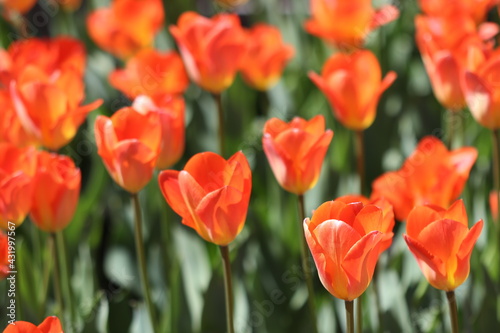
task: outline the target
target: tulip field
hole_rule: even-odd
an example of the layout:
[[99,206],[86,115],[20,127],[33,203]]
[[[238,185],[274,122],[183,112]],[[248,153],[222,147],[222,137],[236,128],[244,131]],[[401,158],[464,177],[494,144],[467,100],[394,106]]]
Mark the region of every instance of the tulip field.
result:
[[420,333],[498,332],[500,325],[500,2],[489,0],[0,0],[0,331],[6,333],[272,333],[389,332]]

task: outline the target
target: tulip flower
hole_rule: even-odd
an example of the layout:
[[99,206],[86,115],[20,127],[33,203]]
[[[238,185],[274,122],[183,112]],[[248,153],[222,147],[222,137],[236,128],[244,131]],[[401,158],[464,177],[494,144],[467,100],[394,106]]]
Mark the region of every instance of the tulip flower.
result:
[[149,112],[145,114],[141,113],[130,107],[126,107],[119,110],[109,118],[105,116],[98,116],[95,122],[95,137],[99,155],[102,159],[107,170],[115,182],[127,191],[131,193],[138,193],[149,182],[152,177],[154,168],[157,160],[161,141],[161,126],[158,113],[154,112]]
[[272,86],[278,81],[287,62],[293,57],[294,53],[293,47],[283,43],[280,31],[274,26],[263,24],[257,24],[247,31],[248,49],[242,62],[241,70],[244,80],[251,86],[259,90],[266,90]]
[[9,264],[10,264],[8,254],[9,256],[8,243],[8,236],[4,232],[0,230],[0,280],[2,280],[7,276],[9,271],[10,271]]
[[168,95],[158,96],[151,98],[141,95],[135,99],[132,107],[143,114],[154,113],[158,114],[159,121],[161,128],[161,137],[160,148],[156,164],[156,168],[161,169],[165,169],[173,165],[181,158],[184,151],[185,139],[185,125],[184,116],[185,104],[183,99],[179,97],[172,97]]
[[159,174],[159,185],[164,197],[173,210],[182,217],[182,223],[196,230],[199,235],[207,241],[221,246],[225,246],[232,242],[242,229],[245,222],[251,190],[251,171],[244,153],[238,152],[227,160],[212,152],[205,152],[194,155],[187,163],[183,171],[166,170]]
[[219,14],[210,19],[193,12],[186,12],[181,15],[176,26],[170,26],[170,31],[177,43],[189,77],[203,89],[216,94],[220,93],[231,85],[238,70],[241,66],[248,42],[240,23],[238,16],[234,14]]
[[2,6],[8,10],[17,12],[23,14],[27,13],[36,3],[36,0],[0,0],[0,6]]
[[8,324],[3,333],[62,333],[63,331],[61,324],[58,318],[54,316],[50,316],[45,319],[40,325],[36,326],[29,322],[21,321],[17,321],[11,324]]
[[351,301],[360,296],[367,288],[372,278],[382,244],[392,238],[392,233],[383,233],[377,229],[383,224],[383,211],[375,205],[363,205],[360,201],[348,204],[340,201],[330,201],[323,204],[315,210],[311,219],[305,218],[303,225],[306,239],[315,262],[322,285],[334,296],[347,301]]
[[12,222],[17,226],[21,225],[31,208],[33,189],[33,178],[36,168],[37,153],[33,147],[23,148],[19,148],[7,143],[0,143],[0,228],[8,229],[8,222]]
[[312,18],[305,23],[305,28],[308,33],[324,39],[340,47],[352,48],[361,46],[369,32],[396,19],[399,15],[399,11],[396,7],[388,5],[376,10],[372,7],[371,0],[354,0],[350,1],[332,0],[311,0],[310,3]]
[[125,69],[114,70],[109,76],[109,80],[111,85],[132,99],[140,95],[146,95],[151,96],[161,94],[182,94],[187,88],[189,81],[181,57],[175,52],[167,52],[163,53],[152,49],[149,49],[140,51],[132,58],[128,60]]
[[437,206],[429,205],[415,207],[408,216],[404,238],[410,250],[415,257],[421,270],[426,278],[433,287],[446,291],[453,291],[465,281],[469,274],[471,253],[475,243],[481,232],[484,222],[480,220],[469,230],[467,214],[462,200],[458,200],[448,209],[444,209]]
[[325,64],[322,71],[321,76],[313,72],[308,74],[311,79],[326,96],[330,103],[337,119],[347,128],[358,131],[368,128],[373,122],[375,118],[378,101],[381,94],[393,83],[396,78],[396,73],[391,71],[382,79],[380,66],[378,61],[374,54],[366,50],[363,50],[348,54],[337,53],[330,57]]
[[38,153],[37,168],[33,182],[34,189],[33,198],[33,203],[30,216],[35,225],[42,230],[54,233],[63,229],[69,224],[73,217],[76,210],[79,198],[81,183],[81,173],[74,163],[69,157],[52,153],[44,152]]
[[[467,15],[474,19],[475,22],[479,23],[485,20],[486,13],[498,2],[495,0],[456,0],[451,4],[445,1],[427,0],[418,0],[420,7],[424,13],[431,16],[454,15]],[[458,25],[456,28],[460,28]]]
[[405,220],[413,207],[426,204],[436,205],[442,207],[448,207],[458,198],[469,176],[470,171],[477,158],[477,150],[471,146],[449,151],[439,139],[430,136],[422,139],[413,153],[404,163],[400,170],[385,173],[373,182],[373,189],[372,198],[384,197],[393,205],[396,218],[401,221]]
[[264,151],[275,176],[279,184],[286,190],[292,193],[301,195],[313,187],[317,183],[320,173],[322,164],[333,135],[333,131],[329,130],[325,130],[325,121],[323,116],[319,115],[308,121],[298,117],[294,118],[291,122],[287,123],[277,118],[273,118],[267,121],[263,129],[264,134],[262,140]]
[[159,31],[163,24],[164,18],[164,12],[161,0],[114,0],[109,8],[101,8],[94,11],[87,17],[87,28],[90,36],[95,43],[101,48],[119,58],[125,59],[131,57],[139,51],[152,45],[155,34]]
[[491,191],[489,197],[489,203],[492,216],[494,221],[497,221],[498,215],[498,192],[496,191]]

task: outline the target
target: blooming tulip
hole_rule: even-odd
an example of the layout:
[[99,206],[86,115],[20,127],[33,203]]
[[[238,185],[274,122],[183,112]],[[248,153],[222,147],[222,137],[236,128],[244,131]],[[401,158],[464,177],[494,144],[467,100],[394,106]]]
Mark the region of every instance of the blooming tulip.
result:
[[101,8],[94,11],[87,18],[87,28],[90,36],[97,45],[106,51],[120,58],[127,58],[132,56],[140,50],[151,46],[155,34],[163,26],[164,14],[162,0],[114,0],[109,8]]
[[8,324],[3,333],[62,333],[63,331],[61,324],[58,318],[54,316],[50,316],[45,319],[40,325],[36,326],[29,322],[21,321],[17,321],[11,324]]
[[377,229],[383,224],[383,214],[381,209],[373,205],[363,205],[360,201],[348,204],[340,201],[331,201],[323,204],[315,210],[311,219],[306,218],[303,225],[306,239],[315,262],[322,285],[334,296],[347,301],[351,301],[360,296],[366,289],[371,281],[378,258],[381,252],[380,248],[385,241],[392,239],[392,233],[383,233]]
[[291,122],[287,123],[277,118],[273,118],[267,121],[264,127],[264,133],[262,141],[264,150],[270,165],[279,184],[286,190],[293,193],[301,195],[314,186],[318,180],[320,173],[322,164],[329,145],[333,136],[333,131],[329,130],[325,130],[325,121],[323,116],[319,115],[308,121],[298,117],[294,118]]
[[369,32],[374,29],[394,20],[399,16],[399,12],[396,7],[388,5],[376,10],[371,6],[371,0],[353,0],[349,1],[337,0],[311,0],[310,3],[312,18],[305,23],[305,28],[307,32],[333,43],[341,47],[360,47]]
[[24,148],[22,149],[6,143],[0,143],[0,228],[7,229],[9,221],[18,226],[23,222],[26,216],[30,212],[32,202],[33,186],[32,178],[35,175],[37,154],[33,147]]
[[212,152],[195,154],[187,163],[183,171],[166,170],[161,172],[159,176],[159,183],[163,196],[174,211],[182,217],[182,223],[196,230],[199,235],[205,240],[221,246],[228,245],[242,230],[246,217],[251,189],[251,170],[243,153],[237,152],[227,160]]
[[246,50],[247,41],[239,20],[238,16],[234,14],[219,14],[210,19],[193,12],[187,12],[181,15],[176,26],[171,26],[170,31],[177,43],[189,76],[194,82],[207,91],[214,93],[220,93],[231,85],[244,57]]
[[10,264],[8,254],[9,256],[8,243],[8,236],[4,232],[0,230],[0,280],[4,279],[8,274],[10,270],[9,265]]
[[369,127],[375,119],[377,106],[380,95],[389,87],[396,78],[396,74],[391,71],[382,80],[380,66],[378,61],[374,54],[366,50],[362,50],[349,54],[337,53],[328,59],[323,68],[321,76],[313,72],[309,73],[310,78],[326,96],[330,103],[337,119],[346,127],[353,130],[363,130]]
[[53,233],[64,229],[73,218],[78,203],[81,183],[81,175],[80,171],[69,157],[41,151],[38,155],[37,168],[34,178],[34,185],[33,204],[30,215],[33,222],[42,230]]
[[185,104],[183,99],[178,97],[172,97],[167,95],[157,96],[153,99],[146,96],[140,96],[135,99],[133,104],[133,108],[144,114],[152,112],[158,114],[159,122],[161,126],[161,137],[160,148],[156,164],[156,168],[161,169],[165,169],[173,165],[181,158],[184,151],[185,133],[185,125],[184,116]]
[[469,175],[471,169],[477,157],[477,150],[471,146],[449,151],[439,139],[430,136],[422,139],[413,153],[404,163],[401,169],[397,171],[388,172],[377,178],[373,183],[372,198],[383,197],[393,205],[396,218],[401,221],[405,220],[414,206],[429,204],[447,208],[460,195]]
[[294,48],[283,43],[280,31],[275,27],[264,24],[258,24],[247,31],[247,38],[249,42],[248,49],[242,62],[241,70],[244,80],[251,86],[260,90],[265,90],[269,88],[277,82],[286,64],[294,55]]
[[137,193],[150,181],[157,159],[161,141],[161,126],[158,113],[154,112],[149,112],[145,114],[141,113],[130,107],[126,107],[119,110],[109,118],[105,116],[98,116],[95,122],[95,136],[98,149],[98,153],[102,159],[107,170],[115,182],[127,191],[131,193]]
[[152,49],[148,49],[139,52],[132,58],[128,60],[125,69],[116,70],[109,75],[109,80],[111,85],[122,92],[130,98],[134,98],[140,95],[175,94],[182,94],[189,84],[189,80],[185,71],[181,57],[175,52],[170,52],[162,53]]
[[462,200],[458,200],[448,210],[432,205],[415,207],[409,214],[407,222],[407,233],[403,236],[410,250],[415,257],[424,275],[431,285],[439,290],[453,291],[467,279],[470,268],[470,256],[475,243],[481,232],[484,223],[480,219],[470,230],[468,226],[468,220],[466,211]]

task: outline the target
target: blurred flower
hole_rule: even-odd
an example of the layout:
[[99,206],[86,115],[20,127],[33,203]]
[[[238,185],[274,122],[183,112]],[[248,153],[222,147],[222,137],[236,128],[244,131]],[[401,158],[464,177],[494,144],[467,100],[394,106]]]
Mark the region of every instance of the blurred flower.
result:
[[30,215],[31,219],[36,226],[42,230],[49,232],[56,232],[64,229],[71,221],[75,213],[79,198],[81,182],[81,175],[80,171],[69,157],[43,151],[38,153],[37,169],[33,181],[34,185],[33,204]]
[[494,222],[497,222],[498,214],[498,192],[494,191],[491,191],[489,197],[489,201],[491,213],[493,218]]
[[12,222],[17,226],[21,225],[32,206],[33,184],[33,179],[36,169],[37,152],[33,147],[23,148],[19,148],[7,143],[0,143],[0,228],[7,229],[8,227],[7,222]]
[[419,206],[414,208],[409,215],[406,226],[407,233],[403,236],[410,250],[415,257],[424,275],[431,285],[439,290],[453,291],[468,278],[470,267],[470,258],[474,245],[482,230],[483,221],[479,220],[470,230],[468,226],[468,220],[466,211],[462,200],[457,200],[448,210],[435,206]]
[[11,11],[20,12],[18,13],[24,14],[28,12],[36,3],[37,0],[0,0],[0,6],[3,6],[6,10]]
[[[447,1],[425,0],[419,0],[420,7],[425,14],[433,16],[452,15],[467,15],[474,19],[475,22],[479,23],[484,21],[487,12],[497,4],[498,0],[455,0],[451,3]],[[456,28],[461,29],[458,25]]]
[[264,151],[275,176],[278,182],[285,190],[299,195],[304,193],[316,185],[320,174],[322,164],[329,145],[333,136],[333,131],[329,130],[325,130],[325,121],[323,115],[318,115],[308,121],[299,117],[295,117],[291,122],[287,123],[277,118],[273,118],[267,121],[264,127],[262,140]]
[[158,94],[182,94],[187,88],[189,81],[181,57],[175,52],[159,52],[153,49],[147,49],[138,52],[134,57],[128,60],[125,69],[119,69],[112,72],[109,76],[109,80],[112,86],[119,90],[132,99],[142,94],[152,96]]
[[372,198],[383,197],[393,205],[396,218],[401,221],[405,220],[413,207],[426,204],[436,205],[442,207],[447,207],[460,195],[467,180],[471,169],[477,158],[477,150],[471,146],[449,151],[440,140],[431,136],[422,139],[413,153],[404,163],[400,170],[385,173],[373,182],[373,189]]
[[252,184],[251,177],[251,171],[244,153],[238,152],[227,160],[212,152],[205,152],[194,155],[187,163],[183,171],[166,170],[161,172],[159,176],[159,185],[164,197],[173,210],[183,218],[182,223],[196,230],[201,237],[207,241],[221,246],[226,245],[233,241],[243,228],[247,213]]
[[62,333],[63,331],[61,324],[58,318],[54,316],[48,316],[40,325],[36,326],[31,323],[23,321],[17,321],[12,324],[8,324],[3,333]]
[[279,79],[286,64],[293,56],[295,52],[292,46],[283,43],[280,31],[276,27],[265,24],[258,24],[246,31],[248,43],[248,48],[242,62],[241,70],[244,80],[251,86],[259,90],[266,90],[275,84]]
[[372,7],[371,0],[353,0],[349,1],[339,0],[311,0],[310,3],[312,18],[305,23],[305,28],[307,32],[335,44],[341,48],[346,48],[361,47],[369,32],[396,19],[400,15],[398,10],[395,6],[388,5],[376,10]]
[[164,12],[163,5],[161,0],[114,0],[109,8],[101,8],[94,11],[87,16],[87,28],[90,36],[95,43],[101,48],[119,58],[127,58],[132,56],[140,50],[151,46],[153,42],[155,34],[159,31],[163,24],[164,18]]
[[322,71],[321,76],[313,72],[308,73],[310,78],[326,96],[330,103],[337,119],[346,127],[353,130],[363,130],[369,127],[375,119],[377,106],[380,95],[391,85],[396,78],[396,73],[391,71],[382,79],[381,70],[378,60],[372,52],[365,50],[361,50],[350,54],[337,53],[330,57],[325,64]]
[[0,105],[2,105],[2,112],[0,112],[0,142],[8,142],[19,147],[23,147],[36,144],[37,140],[26,132],[17,115],[11,102],[10,95],[8,91],[0,89]]
[[105,116],[98,116],[95,122],[95,137],[99,155],[102,159],[107,170],[115,182],[127,191],[131,193],[137,193],[150,181],[157,160],[161,142],[161,129],[160,118],[158,112],[148,112],[144,114],[130,107],[126,107],[119,110],[109,118]]
[[9,264],[10,264],[8,254],[9,256],[8,243],[8,239],[7,234],[5,234],[0,228],[0,280],[2,280],[7,276],[9,271],[10,271]]
[[154,113],[158,114],[159,121],[161,128],[161,138],[159,154],[156,163],[156,168],[161,169],[165,169],[173,165],[181,158],[184,151],[185,139],[185,104],[183,99],[179,97],[174,97],[167,95],[157,95],[153,98],[141,95],[134,100],[132,107],[139,112],[143,114]]
[[81,6],[82,0],[56,0],[65,10],[70,11],[76,11]]
[[245,55],[248,41],[241,27],[238,16],[234,14],[219,14],[210,19],[193,12],[186,12],[181,15],[176,26],[170,26],[170,31],[176,41],[188,73],[192,81],[207,91],[214,93],[220,93],[231,85]]
[[304,221],[304,228],[305,236],[316,265],[320,279],[324,287],[334,296],[340,299],[351,301],[360,296],[366,289],[371,281],[378,258],[381,252],[381,248],[386,241],[391,241],[393,233],[383,233],[377,229],[383,225],[383,211],[375,205],[363,205],[360,201],[348,204],[340,201],[331,201],[324,203],[315,210],[311,219],[307,218]]
[[464,81],[464,91],[466,102],[473,116],[478,123],[487,128],[495,130],[500,128],[500,50],[494,50],[488,57],[475,71],[466,71]]

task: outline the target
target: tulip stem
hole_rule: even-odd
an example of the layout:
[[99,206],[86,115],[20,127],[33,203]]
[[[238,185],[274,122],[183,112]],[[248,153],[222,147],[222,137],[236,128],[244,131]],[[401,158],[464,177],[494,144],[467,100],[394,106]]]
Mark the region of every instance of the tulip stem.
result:
[[53,275],[54,281],[54,290],[57,303],[59,308],[58,311],[61,315],[63,313],[64,306],[62,298],[62,291],[60,276],[60,264],[58,255],[57,251],[56,240],[56,233],[50,233],[50,245],[55,263],[54,264],[54,270]]
[[72,294],[68,269],[66,253],[66,249],[65,245],[62,231],[60,231],[55,233],[56,243],[56,249],[59,256],[61,280],[64,292],[64,300],[68,309],[69,307],[71,318],[73,325],[75,321],[76,314],[73,307],[72,298]]
[[306,217],[305,210],[304,195],[301,193],[298,197],[299,214],[300,218],[299,229],[299,236],[301,239],[300,243],[301,257],[302,268],[304,272],[304,274],[308,291],[308,300],[311,318],[311,320],[313,327],[313,332],[318,332],[316,318],[316,311],[314,297],[314,291],[312,278],[308,263],[309,263],[309,256],[307,250],[308,246],[303,230],[302,224]]
[[220,246],[220,250],[223,262],[224,270],[224,277],[225,295],[226,309],[226,313],[227,333],[234,333],[233,316],[233,294],[232,283],[230,262],[228,246]]
[[217,107],[218,115],[219,128],[218,131],[219,147],[220,155],[225,158],[224,137],[224,116],[221,93],[218,94],[213,94]]
[[458,325],[458,319],[457,304],[455,295],[454,291],[447,291],[446,294],[448,301],[450,313],[450,317],[451,323],[452,333],[457,333],[459,332]]
[[354,333],[354,301],[347,301],[346,299],[345,303],[346,315],[346,328],[347,328],[346,332],[349,333]]
[[154,305],[152,301],[147,271],[142,232],[142,219],[140,203],[137,193],[132,193],[131,195],[135,213],[135,231],[134,235],[135,237],[136,253],[139,264],[141,280],[144,294],[153,332],[157,333],[158,332],[156,319]]
[[364,134],[362,130],[355,131],[355,150],[357,165],[357,171],[360,181],[360,194],[363,195],[366,187],[365,166],[365,159]]

